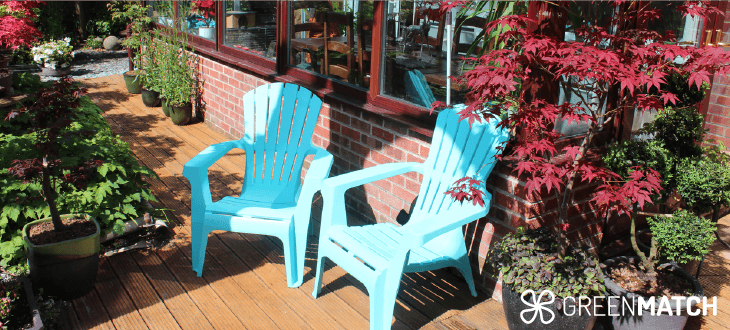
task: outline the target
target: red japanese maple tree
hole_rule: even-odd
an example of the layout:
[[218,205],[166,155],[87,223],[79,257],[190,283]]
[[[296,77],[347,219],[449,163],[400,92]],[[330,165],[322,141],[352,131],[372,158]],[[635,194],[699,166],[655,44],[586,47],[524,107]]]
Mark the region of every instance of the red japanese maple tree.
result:
[[33,9],[45,3],[38,1],[0,1],[0,48],[9,48],[16,49],[21,46],[30,46],[32,42],[40,39],[43,35],[34,25],[33,20],[38,16],[34,13]]
[[[510,156],[516,160],[515,170],[519,176],[525,176],[528,194],[545,192],[556,196],[558,203],[557,225],[559,229],[560,255],[565,255],[569,244],[566,233],[568,225],[567,210],[573,203],[573,190],[577,182],[601,182],[593,199],[602,215],[609,211],[629,214],[651,202],[651,197],[660,191],[661,176],[651,168],[638,168],[625,179],[603,167],[599,155],[591,155],[597,133],[618,119],[622,113],[632,112],[636,109],[661,111],[678,100],[677,96],[665,90],[666,77],[673,73],[688,75],[690,88],[701,88],[703,83],[709,83],[712,73],[724,75],[730,72],[730,54],[717,47],[686,47],[678,44],[672,31],[660,33],[644,28],[650,22],[661,18],[661,11],[646,2],[611,1],[614,15],[603,23],[591,17],[582,17],[584,24],[575,30],[577,41],[567,41],[534,31],[537,23],[526,16],[505,16],[487,24],[487,33],[500,28],[506,28],[499,38],[505,47],[487,53],[481,57],[465,59],[476,66],[457,78],[457,82],[468,86],[467,107],[460,112],[461,118],[473,122],[494,114],[505,119],[499,124],[504,128],[519,132],[519,138],[511,140]],[[580,100],[558,104],[537,97],[525,86],[538,77],[548,77],[553,83],[559,81]],[[586,125],[588,132],[574,144],[554,128],[558,120]],[[468,180],[462,180],[450,190],[450,194],[460,200],[481,201],[481,195]],[[702,1],[688,1],[678,8],[685,14],[703,17],[720,12]],[[568,5],[561,1],[555,10],[581,17],[580,13],[571,13]],[[465,4],[461,1],[441,3],[442,11]],[[616,99],[613,103],[608,100],[612,94]]]

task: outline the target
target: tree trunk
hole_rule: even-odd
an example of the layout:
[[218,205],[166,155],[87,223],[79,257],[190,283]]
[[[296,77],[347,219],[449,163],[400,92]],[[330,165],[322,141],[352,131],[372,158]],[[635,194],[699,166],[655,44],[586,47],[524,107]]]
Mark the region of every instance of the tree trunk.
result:
[[44,164],[42,172],[42,190],[44,199],[49,207],[51,216],[52,222],[54,226],[54,230],[59,231],[65,230],[66,228],[62,222],[60,216],[57,206],[55,202],[55,192],[51,184],[50,171],[44,159]]
[[88,36],[87,35],[86,27],[88,20],[87,10],[86,7],[89,3],[82,3],[82,1],[74,1],[75,15],[76,13],[78,25],[77,30],[81,40],[86,40]]

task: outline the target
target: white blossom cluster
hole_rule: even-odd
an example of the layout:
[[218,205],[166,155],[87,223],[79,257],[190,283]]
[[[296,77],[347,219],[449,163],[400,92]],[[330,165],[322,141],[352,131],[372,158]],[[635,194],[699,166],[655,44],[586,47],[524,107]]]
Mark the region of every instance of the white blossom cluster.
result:
[[35,47],[33,47],[31,52],[35,62],[44,67],[54,69],[68,67],[75,55],[73,48],[70,44],[71,39],[67,37],[62,40],[49,41]]

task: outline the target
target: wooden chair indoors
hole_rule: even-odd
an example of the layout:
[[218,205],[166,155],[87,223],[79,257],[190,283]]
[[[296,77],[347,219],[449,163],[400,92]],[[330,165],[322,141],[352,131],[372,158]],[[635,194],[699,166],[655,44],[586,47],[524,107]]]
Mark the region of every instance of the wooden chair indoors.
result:
[[[430,55],[432,49],[438,53],[442,50],[445,26],[445,15],[441,15],[441,17],[436,20],[433,18],[437,16],[438,9],[432,9],[428,7],[418,10],[416,13],[416,19],[414,22],[414,26],[409,27],[409,29],[419,26],[420,31],[414,36],[413,41],[423,46],[427,46],[427,49]],[[436,24],[437,33],[435,38],[429,36],[430,31]]]
[[[323,74],[335,76],[352,83],[354,80],[353,72],[354,64],[354,56],[353,52],[354,46],[353,19],[353,13],[348,13],[328,12],[324,17],[324,45]],[[345,30],[345,37],[334,37],[330,35],[330,31],[341,31],[342,26]],[[335,59],[337,53],[344,55],[344,59]]]
[[[317,54],[310,51],[309,49],[298,47],[296,43],[292,43],[292,52],[297,51],[300,55],[300,59],[299,63],[296,63],[294,54],[290,57],[291,65],[300,67],[301,68],[315,71],[319,71],[318,60]],[[324,27],[323,22],[307,22],[305,23],[295,24],[292,30],[292,38],[296,37],[298,33],[305,32],[307,38],[311,38],[323,35]],[[309,56],[310,62],[305,61],[308,54]]]
[[365,87],[369,87],[370,83],[370,72],[371,50],[373,27],[373,19],[363,19],[362,22],[358,21],[357,26],[357,52],[356,59],[358,66],[358,83]]
[[482,42],[478,45],[470,53],[469,50],[473,44],[462,41],[461,34],[463,28],[466,27],[476,28],[484,30],[488,21],[481,17],[473,17],[469,18],[459,17],[456,21],[453,46],[452,46],[452,54],[462,54],[475,55],[480,53],[483,49],[486,38],[481,39]]

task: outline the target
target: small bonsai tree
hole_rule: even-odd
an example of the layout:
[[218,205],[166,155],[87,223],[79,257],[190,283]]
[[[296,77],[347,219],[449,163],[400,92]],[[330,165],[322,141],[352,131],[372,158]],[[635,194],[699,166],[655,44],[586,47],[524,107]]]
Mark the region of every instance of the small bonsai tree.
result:
[[[30,117],[30,131],[37,133],[35,146],[43,157],[12,161],[12,166],[7,170],[10,174],[27,182],[32,181],[40,183],[40,192],[49,208],[53,226],[55,231],[63,231],[67,228],[62,221],[55,200],[59,184],[72,184],[83,187],[86,178],[90,175],[95,168],[103,164],[102,160],[89,159],[80,166],[64,166],[62,159],[59,159],[58,154],[63,142],[69,135],[68,129],[74,121],[75,114],[74,110],[79,106],[80,100],[85,91],[74,84],[71,78],[66,77],[54,83],[51,87],[40,89],[35,95],[36,100],[32,104],[10,111],[4,120],[11,120],[23,113],[28,113]],[[81,132],[92,136],[95,132]]]
[[[641,27],[661,17],[661,10],[645,2],[610,1],[614,15],[605,20],[570,11],[570,7],[562,3],[541,2],[541,13],[550,12],[556,17],[575,16],[584,24],[574,30],[578,41],[565,41],[551,33],[550,20],[537,22],[524,15],[503,16],[487,24],[486,33],[502,30],[497,42],[508,46],[469,60],[476,66],[455,80],[468,87],[467,106],[461,112],[461,118],[470,121],[487,120],[492,114],[504,119],[499,125],[516,132],[518,137],[511,142],[510,151],[499,158],[511,157],[516,163],[514,170],[519,176],[525,176],[527,194],[544,193],[554,195],[557,201],[558,256],[566,257],[569,245],[566,230],[570,226],[567,211],[574,203],[574,187],[579,182],[600,182],[594,200],[601,215],[611,211],[630,214],[652,201],[651,196],[661,191],[661,175],[652,168],[638,168],[624,178],[602,165],[600,154],[592,153],[597,134],[611,126],[627,112],[653,110],[662,111],[664,107],[678,101],[677,95],[663,88],[668,76],[674,73],[688,76],[688,88],[699,88],[710,80],[710,74],[727,75],[730,70],[730,53],[716,47],[695,48],[678,45],[672,32],[660,33]],[[558,120],[586,125],[587,131],[581,139],[566,140],[564,134],[553,130]],[[579,101],[556,104],[557,95],[540,95],[537,90],[559,82]],[[683,13],[697,17],[720,12],[703,1],[689,1],[678,7]],[[462,181],[452,188],[451,194],[460,194],[460,200],[480,201],[482,192],[466,181]],[[654,265],[638,249],[633,238],[634,248],[642,257],[642,263],[650,276],[656,274]],[[442,11],[463,5],[463,1],[441,3]],[[673,61],[679,56],[686,61],[680,63]],[[632,236],[636,230],[632,216]],[[611,103],[610,96],[618,96]]]
[[691,261],[698,261],[710,251],[710,247],[714,241],[715,224],[710,220],[696,215],[686,210],[679,210],[674,212],[671,216],[660,216],[647,218],[650,226],[652,234],[652,248],[657,249],[660,256],[674,262],[681,264],[685,264]]

